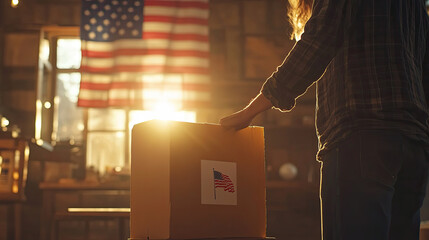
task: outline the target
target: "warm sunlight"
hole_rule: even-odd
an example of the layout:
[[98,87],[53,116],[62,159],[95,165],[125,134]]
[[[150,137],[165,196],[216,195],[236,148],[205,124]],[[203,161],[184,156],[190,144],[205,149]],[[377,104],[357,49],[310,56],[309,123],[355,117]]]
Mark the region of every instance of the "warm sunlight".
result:
[[11,7],[15,7],[14,8],[18,6],[19,2],[19,0],[12,0],[11,3]]
[[130,120],[129,124],[130,130],[135,124],[155,119],[164,120],[180,121],[185,122],[196,122],[196,112],[192,111],[168,111],[168,109],[164,108],[165,109],[160,109],[157,111],[131,111],[130,114]]
[[144,105],[147,110],[143,111],[131,111],[130,120],[130,128],[134,125],[138,123],[154,119],[190,122],[196,122],[196,111],[182,111],[183,91],[182,87],[183,81],[182,76],[177,74],[155,74],[153,75],[146,75],[142,78],[145,86],[143,92]]

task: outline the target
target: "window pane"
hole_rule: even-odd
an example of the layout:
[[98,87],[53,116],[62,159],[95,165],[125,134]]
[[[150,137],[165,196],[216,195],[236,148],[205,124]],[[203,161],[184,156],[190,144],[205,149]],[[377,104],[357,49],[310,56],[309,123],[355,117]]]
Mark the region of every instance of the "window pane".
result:
[[123,167],[125,160],[125,132],[112,132],[96,133],[92,132],[88,133],[87,144],[87,167],[93,167],[99,171],[100,175],[103,175],[106,171],[115,167]]
[[81,58],[81,44],[80,39],[58,39],[57,44],[57,68],[62,69],[78,69],[80,68]]
[[60,95],[60,93],[69,101],[75,104],[77,103],[80,85],[81,75],[80,73],[63,73],[56,75],[58,76],[57,80],[57,95]]
[[88,112],[88,131],[101,130],[125,130],[125,122],[126,120],[125,111],[120,109],[97,109],[91,108]]
[[56,116],[58,120],[56,131],[57,132],[56,137],[54,140],[59,141],[66,141],[70,140],[79,141],[83,140],[82,133],[84,129],[83,118],[83,113],[82,109],[77,107],[77,100],[79,91],[80,77],[80,73],[62,73],[57,75],[57,96],[55,100],[56,108]]

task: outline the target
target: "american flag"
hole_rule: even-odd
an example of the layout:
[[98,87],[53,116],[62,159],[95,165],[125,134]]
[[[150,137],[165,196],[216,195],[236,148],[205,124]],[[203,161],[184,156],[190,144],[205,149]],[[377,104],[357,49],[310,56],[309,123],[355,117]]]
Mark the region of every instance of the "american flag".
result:
[[209,13],[209,5],[208,0],[83,0],[82,5],[81,34],[82,44],[81,81],[78,105],[84,107],[126,107],[150,109],[156,104],[167,102],[174,103],[177,109],[195,108],[208,106],[210,99],[208,19]]
[[235,192],[234,187],[234,185],[230,178],[226,175],[218,171],[215,171],[214,169],[214,182],[215,188],[223,188],[225,192],[226,191],[231,192]]

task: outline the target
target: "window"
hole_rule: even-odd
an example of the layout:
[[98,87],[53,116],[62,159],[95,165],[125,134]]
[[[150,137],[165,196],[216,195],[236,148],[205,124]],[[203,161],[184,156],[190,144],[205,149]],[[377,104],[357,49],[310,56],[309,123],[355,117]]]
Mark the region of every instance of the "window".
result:
[[83,132],[84,128],[83,117],[83,110],[77,107],[77,101],[81,76],[79,72],[81,58],[80,51],[80,40],[76,38],[62,37],[58,37],[56,40],[56,62],[55,66],[56,80],[56,90],[54,100],[54,116],[52,140],[59,142],[65,142],[69,141],[72,145],[76,142],[81,143],[83,140]]
[[[102,175],[117,167],[128,167],[130,162],[130,135],[132,127],[137,123],[153,119],[175,120],[192,122],[196,122],[196,113],[188,111],[168,112],[157,110],[150,111],[108,108],[78,108],[77,104],[81,75],[79,70],[81,58],[79,33],[78,28],[44,28],[42,32],[44,40],[41,42],[40,57],[36,126],[36,139],[42,140],[54,145],[66,145],[86,149],[86,167],[93,167]],[[146,95],[152,100],[156,94],[163,97],[166,93],[158,89],[150,89],[151,93]],[[169,97],[173,96],[167,93]]]

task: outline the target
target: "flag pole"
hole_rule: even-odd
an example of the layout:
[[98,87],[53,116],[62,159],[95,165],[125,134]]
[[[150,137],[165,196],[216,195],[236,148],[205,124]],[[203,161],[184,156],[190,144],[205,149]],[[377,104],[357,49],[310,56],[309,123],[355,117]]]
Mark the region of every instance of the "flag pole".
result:
[[214,189],[214,198],[216,201],[216,194],[215,179],[215,171],[213,167],[213,175],[214,179],[213,183]]

